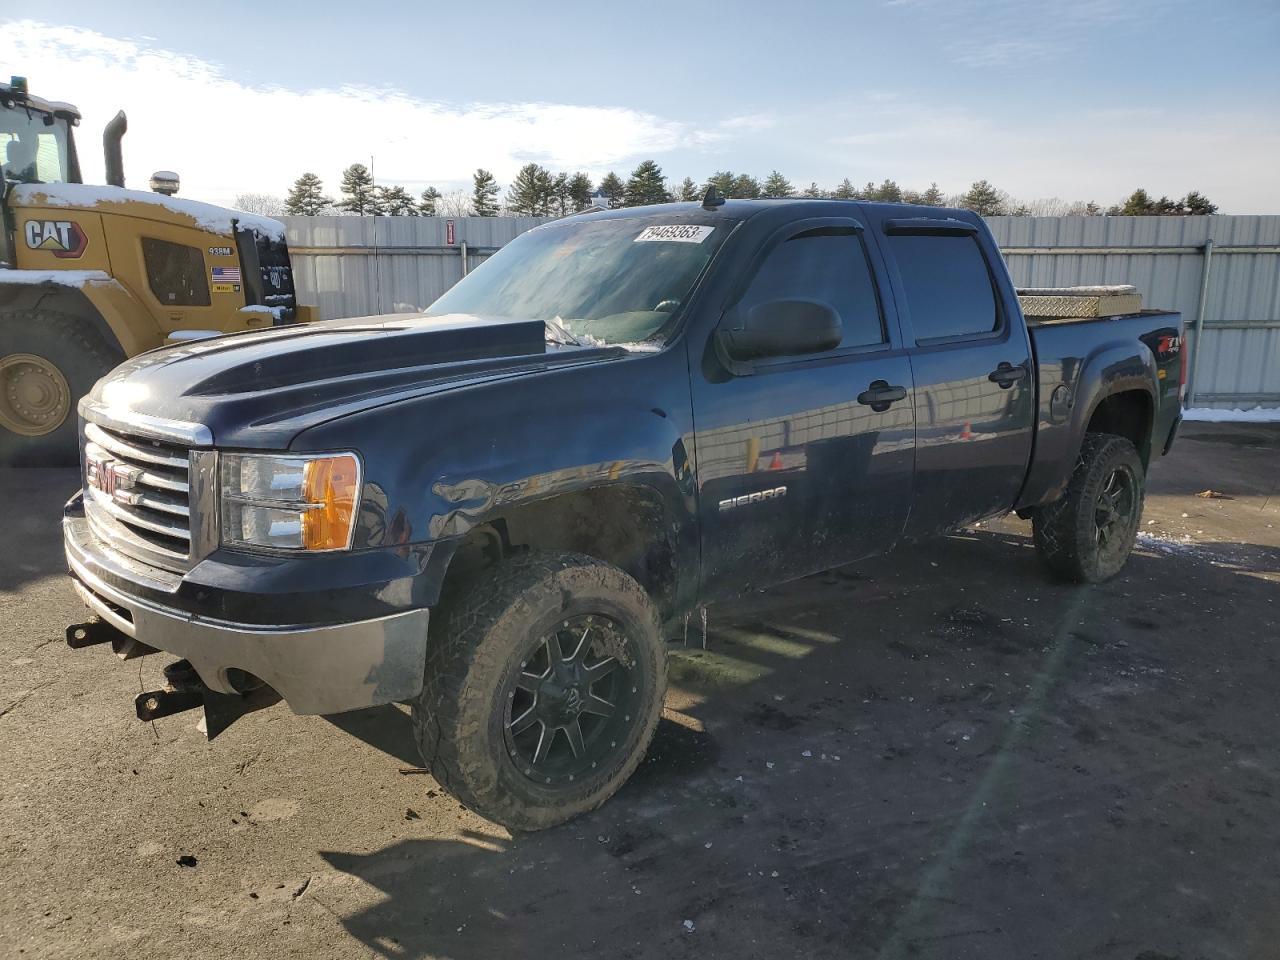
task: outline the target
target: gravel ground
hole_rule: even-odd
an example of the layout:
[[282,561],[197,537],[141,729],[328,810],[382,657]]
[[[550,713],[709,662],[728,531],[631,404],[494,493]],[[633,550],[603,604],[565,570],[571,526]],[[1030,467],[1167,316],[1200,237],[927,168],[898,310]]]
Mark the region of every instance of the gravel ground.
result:
[[392,707],[329,719],[295,717],[279,707],[249,716],[208,745],[189,714],[147,725],[132,718],[132,695],[158,685],[165,656],[120,663],[103,649],[69,651],[61,633],[84,612],[62,574],[56,514],[75,479],[64,470],[0,473],[5,548],[0,559],[0,838],[0,955],[7,957],[468,958],[555,956],[792,958],[1253,958],[1278,956],[1280,885],[1280,661],[1280,426],[1190,425],[1171,456],[1154,466],[1139,551],[1120,578],[1099,587],[1052,585],[1033,560],[1028,525],[1013,518],[881,560],[810,578],[712,611],[706,648],[677,653],[665,718],[643,769],[603,810],[559,829],[517,838],[464,810],[425,776],[397,772],[415,760],[405,713]]

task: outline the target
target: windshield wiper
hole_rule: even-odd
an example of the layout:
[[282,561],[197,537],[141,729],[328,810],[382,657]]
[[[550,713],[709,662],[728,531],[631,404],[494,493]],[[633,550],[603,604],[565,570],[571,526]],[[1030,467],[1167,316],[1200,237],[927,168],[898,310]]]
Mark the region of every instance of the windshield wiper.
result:
[[565,345],[584,346],[584,343],[565,327],[559,316],[544,320],[547,329],[553,336],[549,338],[553,342]]

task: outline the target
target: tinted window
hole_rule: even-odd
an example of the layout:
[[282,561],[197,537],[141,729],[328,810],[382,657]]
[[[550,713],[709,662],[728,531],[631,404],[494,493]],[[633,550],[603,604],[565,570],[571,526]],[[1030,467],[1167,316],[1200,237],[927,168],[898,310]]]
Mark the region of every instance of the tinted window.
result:
[[830,304],[839,314],[843,327],[842,347],[863,346],[885,342],[883,324],[873,279],[861,239],[856,232],[845,229],[824,228],[803,233],[787,240],[771,251],[759,269],[742,301],[744,309],[769,300],[784,299],[818,300]]
[[986,333],[996,329],[998,322],[995,299],[988,269],[976,240],[970,236],[891,235],[890,244],[900,272],[917,341],[935,338]]
[[206,306],[211,303],[208,282],[204,269],[204,260],[200,249],[151,238],[144,238],[142,242],[145,264],[151,291],[160,303],[167,306]]

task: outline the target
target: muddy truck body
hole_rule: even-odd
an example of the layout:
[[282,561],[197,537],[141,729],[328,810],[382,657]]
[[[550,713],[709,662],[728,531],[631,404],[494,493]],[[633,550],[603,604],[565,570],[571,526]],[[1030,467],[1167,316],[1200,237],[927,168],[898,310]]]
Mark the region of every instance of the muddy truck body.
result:
[[283,698],[297,714],[328,714],[393,702],[410,703],[423,761],[444,786],[480,813],[519,830],[549,826],[603,803],[638,765],[661,712],[667,643],[702,606],[1014,511],[1032,520],[1037,549],[1054,575],[1087,583],[1117,574],[1134,544],[1148,463],[1168,450],[1179,424],[1184,358],[1179,314],[1136,310],[1078,320],[1053,315],[1028,322],[988,227],[968,211],[834,200],[698,202],[609,211],[549,223],[517,238],[421,314],[352,319],[257,331],[150,351],[115,368],[79,405],[84,487],[66,506],[63,534],[72,579],[94,617],[67,629],[73,647],[109,642],[120,656],[175,653],[164,688],[140,695],[135,709],[146,720],[202,705],[211,737],[239,714]]

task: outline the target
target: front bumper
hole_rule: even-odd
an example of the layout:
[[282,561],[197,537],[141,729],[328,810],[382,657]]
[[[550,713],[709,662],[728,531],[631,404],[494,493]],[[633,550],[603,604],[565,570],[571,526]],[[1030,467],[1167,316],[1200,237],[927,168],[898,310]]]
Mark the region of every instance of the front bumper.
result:
[[[95,538],[83,516],[64,515],[64,546],[75,589],[93,613],[138,643],[188,659],[205,685],[215,692],[232,695],[240,693],[232,682],[233,671],[243,671],[260,679],[283,697],[293,712],[300,714],[329,714],[410,699],[421,691],[424,676],[429,609],[411,609],[377,617],[337,623],[267,626],[212,618],[142,597],[121,584],[121,560]],[[159,584],[147,583],[139,570],[137,581],[154,595]]]

